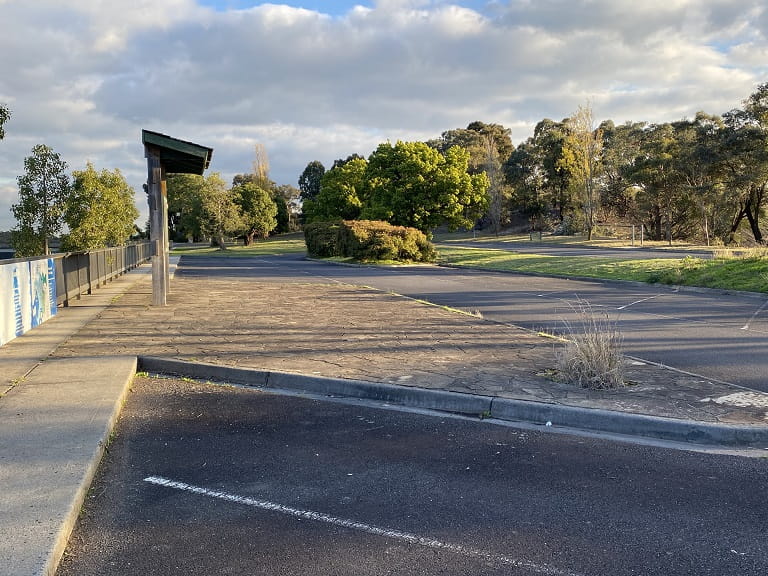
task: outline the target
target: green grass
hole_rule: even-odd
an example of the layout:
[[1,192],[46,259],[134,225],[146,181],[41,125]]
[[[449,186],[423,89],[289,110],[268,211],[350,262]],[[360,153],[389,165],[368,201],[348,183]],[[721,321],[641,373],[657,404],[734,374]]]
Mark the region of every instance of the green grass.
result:
[[[610,248],[641,248],[639,234],[633,244],[630,238],[602,237],[595,237],[591,240],[587,240],[586,236],[576,235],[542,235],[541,240],[537,238],[531,239],[531,234],[502,234],[498,236],[487,233],[457,232],[450,233],[443,232],[435,235],[434,241],[441,243],[457,243],[469,241],[480,243],[500,243],[509,244],[511,248],[517,245],[525,245],[530,246],[534,244],[541,245],[586,246]],[[641,247],[667,250],[682,251],[694,250],[715,252],[716,248],[675,241],[671,245],[666,241],[653,241],[645,239]]]
[[441,247],[439,263],[493,270],[524,272],[563,277],[576,277],[633,281],[768,293],[768,257],[760,252],[748,253],[744,256],[720,258],[709,260],[688,256],[681,259],[631,259],[616,257],[553,256],[515,253],[504,250],[452,247]]
[[303,253],[307,251],[303,235],[297,234],[291,234],[258,241],[249,246],[229,246],[227,250],[220,250],[214,247],[195,245],[188,247],[183,244],[175,245],[171,252],[172,255],[197,256],[240,257],[261,256],[294,253]]

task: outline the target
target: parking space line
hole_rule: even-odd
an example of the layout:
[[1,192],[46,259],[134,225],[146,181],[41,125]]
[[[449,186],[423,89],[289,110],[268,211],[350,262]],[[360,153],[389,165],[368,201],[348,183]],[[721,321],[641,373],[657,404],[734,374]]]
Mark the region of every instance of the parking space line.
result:
[[751,317],[747,323],[740,329],[745,330],[749,330],[751,324],[763,311],[768,305],[768,300],[766,300],[757,310]]
[[280,504],[196,486],[156,476],[149,476],[143,480],[151,484],[261,509],[299,518],[330,524],[433,549],[444,550],[467,557],[493,563],[525,569],[535,573],[547,576],[582,576],[576,572],[565,571],[543,564],[539,564],[460,545],[448,543],[410,533],[337,517],[323,513],[299,509]]
[[655,299],[662,295],[658,294],[653,296],[652,296],[634,301],[628,304],[615,308],[618,310],[623,310],[632,306],[648,301]]

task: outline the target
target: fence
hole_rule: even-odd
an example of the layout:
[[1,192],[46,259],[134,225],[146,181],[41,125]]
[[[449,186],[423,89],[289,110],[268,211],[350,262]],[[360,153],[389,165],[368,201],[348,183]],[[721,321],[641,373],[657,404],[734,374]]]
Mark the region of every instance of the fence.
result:
[[55,264],[56,292],[57,305],[68,306],[71,299],[76,299],[85,294],[91,294],[94,289],[149,260],[151,256],[151,242],[133,244],[125,246],[78,253],[70,253],[52,256]]
[[94,289],[138,266],[151,257],[151,243],[143,243],[79,253],[56,254],[48,257],[4,260],[0,261],[0,345],[35,327],[57,313],[58,306],[68,306],[71,300],[79,298],[82,294],[91,294]]

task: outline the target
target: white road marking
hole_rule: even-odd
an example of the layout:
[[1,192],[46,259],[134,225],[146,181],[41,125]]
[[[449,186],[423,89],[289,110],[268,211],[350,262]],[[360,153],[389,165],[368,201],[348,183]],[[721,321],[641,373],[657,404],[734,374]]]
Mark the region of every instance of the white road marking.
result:
[[506,565],[524,569],[547,576],[583,576],[578,573],[558,569],[548,565],[535,563],[460,545],[448,543],[427,537],[341,518],[318,512],[294,508],[280,504],[196,486],[156,476],[149,476],[143,481],[156,485],[257,508],[303,519],[317,521],[372,534],[434,549],[444,550],[464,556],[492,563]]
[[750,327],[750,325],[754,320],[768,305],[768,300],[766,300],[751,317],[747,323],[740,329],[744,330],[748,330]]
[[618,307],[617,310],[623,310],[630,307],[635,305],[641,303],[655,299],[662,295],[658,294],[653,296],[652,296],[638,300],[632,302],[626,305]]

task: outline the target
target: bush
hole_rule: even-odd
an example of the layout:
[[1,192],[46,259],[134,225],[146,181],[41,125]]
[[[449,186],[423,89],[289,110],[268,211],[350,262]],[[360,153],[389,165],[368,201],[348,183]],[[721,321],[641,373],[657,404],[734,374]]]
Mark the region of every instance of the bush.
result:
[[315,222],[305,225],[304,232],[308,255],[312,257],[323,258],[337,256],[341,256],[338,245],[339,229],[341,225],[341,221],[331,221],[329,222]]
[[595,389],[619,388],[625,385],[624,378],[625,361],[621,350],[623,339],[616,325],[607,315],[595,313],[588,302],[580,301],[575,310],[582,326],[581,330],[575,330],[570,323],[566,322],[567,342],[564,348],[558,355],[558,370],[563,381],[586,388]]
[[384,260],[410,262],[430,262],[435,260],[436,254],[433,246],[422,232],[414,228],[395,226],[383,221],[357,221],[343,221],[339,230],[339,248],[343,256],[350,257],[360,261],[380,261]]
[[382,261],[431,262],[436,259],[436,252],[433,245],[422,232],[414,228],[395,226],[383,221],[356,221],[314,222],[304,226],[308,255],[319,258],[338,256],[352,258],[361,262]]

